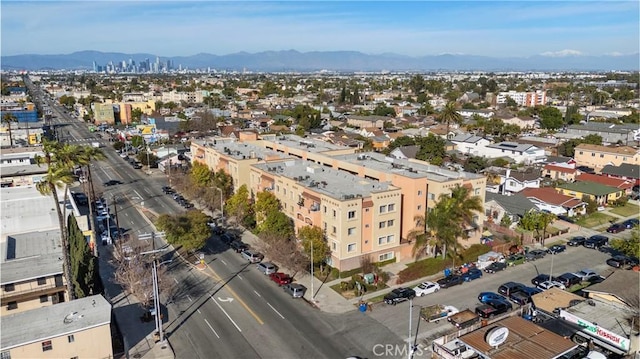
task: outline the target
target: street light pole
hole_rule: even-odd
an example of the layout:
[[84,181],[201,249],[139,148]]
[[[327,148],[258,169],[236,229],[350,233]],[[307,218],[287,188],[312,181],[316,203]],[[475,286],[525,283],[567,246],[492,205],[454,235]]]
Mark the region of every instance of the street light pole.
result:
[[310,239],[311,247],[311,281],[310,285],[311,287],[311,301],[314,302],[314,266],[313,243],[313,239]]
[[413,298],[409,299],[409,325],[408,346],[408,359],[411,359],[412,355],[412,318]]
[[224,208],[223,193],[222,189],[218,187],[215,187],[218,192],[219,190],[220,194],[220,206],[221,211],[222,223],[224,223]]
[[164,342],[164,337],[160,306],[159,289],[158,278],[157,267],[162,265],[166,263],[171,263],[173,260],[167,260],[162,262],[158,264],[154,258],[152,272],[153,283],[154,297],[154,301],[156,325],[156,329],[159,336],[159,340],[161,343]]

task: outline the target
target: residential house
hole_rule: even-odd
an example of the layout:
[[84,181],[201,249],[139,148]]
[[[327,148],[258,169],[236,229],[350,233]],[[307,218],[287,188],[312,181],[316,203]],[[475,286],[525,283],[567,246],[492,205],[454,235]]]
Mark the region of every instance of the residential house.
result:
[[523,190],[520,194],[532,201],[537,208],[558,215],[565,214],[570,217],[581,215],[586,213],[586,204],[579,198],[564,194],[550,187],[544,187],[542,188],[528,188]]
[[630,195],[632,191],[634,184],[632,181],[611,177],[604,175],[600,175],[585,173],[579,173],[575,178],[576,181],[583,182],[591,182],[598,183],[609,186],[624,190],[626,195]]
[[617,166],[611,165],[607,165],[602,169],[601,173],[606,176],[631,181],[636,185],[640,185],[640,169],[638,165],[624,163]]
[[415,145],[411,145],[409,146],[405,146],[399,147],[393,150],[389,155],[389,157],[392,157],[398,159],[415,159],[417,154],[420,149],[420,146]]
[[375,127],[373,128],[384,129],[384,122],[389,122],[395,125],[395,119],[391,117],[379,116],[363,116],[347,115],[347,125],[358,128],[368,128]]
[[466,92],[457,100],[460,102],[467,103],[471,102],[475,102],[480,101],[480,96],[478,93],[472,92]]
[[599,205],[603,206],[615,201],[625,195],[625,190],[593,182],[575,182],[571,183],[562,184],[556,187],[557,190],[564,194],[582,199],[589,198],[595,201]]
[[509,168],[493,167],[488,167],[484,171],[488,178],[487,190],[490,192],[504,194],[517,193],[526,188],[539,188],[541,180],[540,175],[540,171],[531,167],[527,168],[523,171],[514,171]]
[[0,339],[0,357],[13,359],[50,358],[113,358],[111,322],[112,312],[111,304],[101,295],[94,295],[49,307],[45,307],[8,315],[2,317],[1,326],[2,335]]
[[614,147],[608,147],[599,145],[587,144],[583,143],[575,147],[575,153],[574,158],[579,166],[587,166],[595,169],[596,173],[600,173],[605,166],[610,165],[619,166],[624,163],[636,166],[636,169],[640,164],[640,151],[634,148],[626,146]]
[[517,163],[531,164],[540,163],[546,160],[546,156],[544,150],[535,146],[527,144],[521,144],[514,142],[506,141],[487,145],[481,154],[483,157],[490,158],[508,157],[512,159]]
[[555,180],[561,180],[567,182],[574,182],[576,179],[576,177],[580,172],[574,168],[571,168],[549,164],[548,164],[543,167],[542,172],[542,176]]
[[495,113],[493,110],[483,109],[459,109],[461,110],[457,110],[457,113],[461,115],[462,117],[467,118],[471,118],[475,116],[478,116],[485,119],[489,119],[493,117]]
[[518,194],[510,196],[488,192],[487,191],[485,199],[485,215],[488,221],[495,223],[500,224],[504,216],[508,217],[511,224],[515,226],[526,213],[532,209],[536,208],[532,202],[527,198]]
[[480,156],[485,152],[485,148],[492,142],[482,137],[469,134],[459,134],[449,140],[456,145],[456,150],[462,153],[467,155]]
[[18,147],[3,149],[0,155],[0,187],[7,187],[29,186],[39,181],[46,173],[47,169],[35,163],[35,155],[42,155],[42,151],[37,147]]
[[601,136],[604,143],[615,144],[619,142],[625,145],[637,143],[640,139],[640,127],[636,124],[615,124],[604,122],[588,122],[583,124],[575,124],[567,126],[567,135],[577,138],[583,138],[589,135],[596,135]]
[[531,129],[535,129],[537,121],[535,118],[527,116],[515,116],[511,114],[501,114],[495,117],[501,119],[503,123],[510,125],[514,125],[518,126],[521,130]]

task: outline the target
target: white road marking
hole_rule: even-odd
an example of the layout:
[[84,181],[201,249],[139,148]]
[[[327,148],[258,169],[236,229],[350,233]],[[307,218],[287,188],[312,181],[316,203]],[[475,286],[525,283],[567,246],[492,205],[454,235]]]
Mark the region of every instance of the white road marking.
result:
[[209,327],[211,329],[218,339],[220,339],[220,337],[214,329],[209,323],[206,318],[205,320],[204,318],[204,320]]
[[227,263],[223,260],[221,258],[221,262],[225,265],[227,265]]
[[202,314],[200,310],[198,309],[197,308],[197,312],[201,314]]
[[128,218],[129,214],[125,212],[125,216],[127,216]]
[[258,297],[262,297],[261,296],[258,292],[254,290],[254,292]]
[[187,297],[191,303],[193,301],[191,297],[188,295],[187,296]]
[[241,275],[238,275],[238,278],[242,280],[244,280]]
[[144,197],[139,194],[136,190],[133,190],[134,194],[135,192],[136,194],[139,198],[140,200],[144,200]]
[[242,331],[236,323],[229,315],[224,309],[215,299],[212,295],[211,298],[214,302],[227,317],[234,325],[240,333]]
[[271,304],[267,302],[268,306],[275,312],[283,319],[284,319],[286,318],[271,305]]
[[179,283],[176,278],[173,278],[173,279],[176,284],[180,284]]

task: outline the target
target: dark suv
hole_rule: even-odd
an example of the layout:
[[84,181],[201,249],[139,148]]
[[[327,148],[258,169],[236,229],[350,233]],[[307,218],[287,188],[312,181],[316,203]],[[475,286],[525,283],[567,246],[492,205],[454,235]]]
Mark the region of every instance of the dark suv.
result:
[[402,288],[397,288],[391,291],[391,292],[384,296],[384,302],[387,304],[392,305],[415,298],[416,297],[416,293],[413,289],[409,288],[401,287]]
[[609,259],[605,262],[609,265],[616,268],[623,268],[627,269],[632,267],[636,265],[638,265],[638,260],[634,258],[632,258],[622,255],[617,255]]
[[567,243],[567,245],[572,246],[576,246],[583,245],[586,240],[586,238],[582,236],[578,236],[571,238]]
[[229,245],[229,247],[235,251],[236,253],[240,253],[250,248],[244,243],[238,240],[233,240]]
[[437,281],[441,288],[448,288],[453,286],[462,284],[464,281],[463,277],[462,277],[458,275],[451,275],[449,276],[441,279]]
[[583,243],[584,247],[593,249],[597,249],[604,245],[608,244],[608,237],[601,235],[594,235],[590,237]]
[[505,313],[512,310],[512,304],[505,301],[499,300],[492,300],[494,301],[489,301],[485,304],[476,307],[475,311],[480,317],[485,318],[492,318],[497,315]]
[[567,288],[569,288],[574,285],[577,284],[581,283],[582,279],[573,273],[565,273],[557,277],[557,282],[558,281],[563,284]]
[[515,282],[508,282],[501,285],[498,289],[498,293],[508,297],[509,296],[513,293],[521,290],[526,287],[524,284]]

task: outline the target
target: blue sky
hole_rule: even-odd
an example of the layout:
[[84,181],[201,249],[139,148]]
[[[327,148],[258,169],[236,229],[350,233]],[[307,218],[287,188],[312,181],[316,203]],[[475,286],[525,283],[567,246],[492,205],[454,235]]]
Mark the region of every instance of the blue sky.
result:
[[324,2],[304,1],[236,1],[232,2],[210,1],[191,2],[179,1],[20,1],[2,0],[0,4],[1,16],[1,55],[32,54],[63,54],[84,50],[132,53],[149,53],[162,56],[186,56],[199,53],[226,54],[243,51],[252,53],[271,50],[326,51],[354,50],[370,54],[393,53],[412,56],[433,55],[447,53],[506,57],[510,56],[523,57],[541,54],[556,56],[571,54],[599,55],[608,54],[630,54],[639,52],[640,36],[639,2],[635,0],[614,2],[578,1],[445,1],[328,1]]

